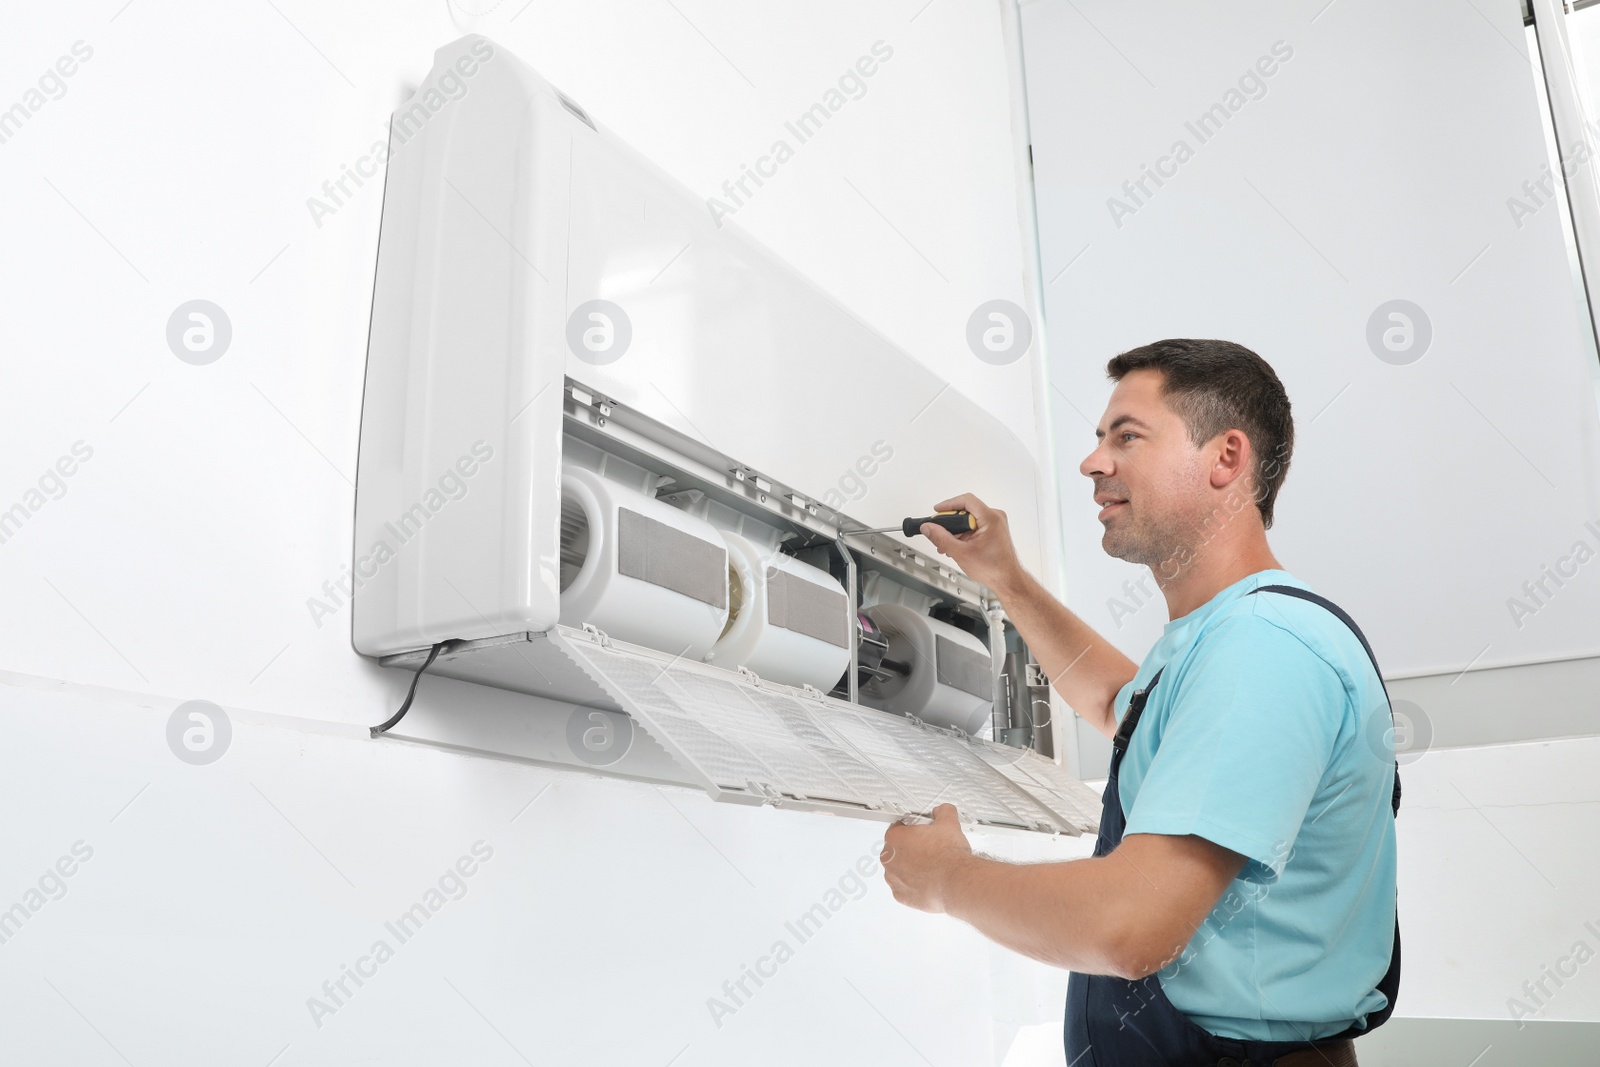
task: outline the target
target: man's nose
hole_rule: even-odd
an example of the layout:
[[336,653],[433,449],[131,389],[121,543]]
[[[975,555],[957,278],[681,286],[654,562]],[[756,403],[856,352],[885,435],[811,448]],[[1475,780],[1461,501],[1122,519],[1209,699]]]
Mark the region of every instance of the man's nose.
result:
[[1084,476],[1093,478],[1099,475],[1107,475],[1111,473],[1109,463],[1104,455],[1104,444],[1098,446],[1080,463],[1079,470]]

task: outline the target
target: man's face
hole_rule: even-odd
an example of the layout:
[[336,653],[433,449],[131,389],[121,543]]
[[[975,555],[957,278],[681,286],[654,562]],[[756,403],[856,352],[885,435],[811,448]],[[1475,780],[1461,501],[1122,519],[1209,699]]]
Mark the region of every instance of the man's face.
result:
[[1162,372],[1148,369],[1129,372],[1117,383],[1097,430],[1098,446],[1080,465],[1080,472],[1092,479],[1103,532],[1102,545],[1108,555],[1155,568],[1197,540],[1212,509],[1208,463],[1190,441],[1182,420],[1161,397]]

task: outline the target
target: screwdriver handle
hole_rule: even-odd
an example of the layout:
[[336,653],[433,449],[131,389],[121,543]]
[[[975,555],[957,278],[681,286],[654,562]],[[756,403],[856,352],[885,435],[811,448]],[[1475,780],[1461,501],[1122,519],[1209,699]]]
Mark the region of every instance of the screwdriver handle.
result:
[[958,534],[976,531],[978,527],[976,519],[970,512],[959,510],[936,513],[935,515],[903,519],[902,533],[909,538],[920,533],[920,526],[929,523],[939,526],[952,533]]

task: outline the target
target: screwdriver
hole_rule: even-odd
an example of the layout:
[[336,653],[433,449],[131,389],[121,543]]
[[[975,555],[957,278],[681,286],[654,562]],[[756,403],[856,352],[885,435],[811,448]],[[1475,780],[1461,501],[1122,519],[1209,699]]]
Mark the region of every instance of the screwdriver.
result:
[[955,534],[977,531],[978,526],[975,517],[969,512],[962,510],[940,512],[930,516],[905,518],[900,526],[858,531],[862,533],[880,533],[898,530],[906,537],[914,536],[920,533],[920,527],[924,524],[931,523]]

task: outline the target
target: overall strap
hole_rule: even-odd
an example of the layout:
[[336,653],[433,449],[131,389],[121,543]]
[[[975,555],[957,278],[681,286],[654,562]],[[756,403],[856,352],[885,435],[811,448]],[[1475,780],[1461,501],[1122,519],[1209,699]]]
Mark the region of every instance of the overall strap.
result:
[[[1364,1027],[1351,1027],[1325,1040],[1329,1042],[1360,1036],[1385,1023],[1394,1011],[1400,983],[1401,969],[1401,938],[1397,913],[1390,961],[1387,969],[1376,988],[1385,995],[1387,1002],[1383,1008],[1368,1014]],[[1269,591],[1292,596],[1318,604],[1340,618],[1360,641],[1378,675],[1388,701],[1387,689],[1372,649],[1359,628],[1347,613],[1320,595],[1295,587],[1283,585],[1269,585],[1252,589],[1250,593]],[[1401,795],[1401,787],[1398,765],[1396,761],[1392,799],[1392,810],[1397,816]],[[1394,711],[1390,702],[1391,718]]]
[[[1393,711],[1378,663],[1369,643],[1353,619],[1341,608],[1320,595],[1301,588],[1285,585],[1264,585],[1251,590],[1246,595],[1267,591],[1285,594],[1317,604],[1334,614],[1355,634],[1369,658],[1384,690],[1386,701],[1390,706],[1392,719]],[[1396,762],[1392,800],[1392,810],[1397,815],[1401,799],[1401,782]]]
[[1163,665],[1144,687],[1134,692],[1130,699],[1129,706],[1112,739],[1113,753],[1113,760],[1118,762],[1128,746],[1134,729],[1137,725],[1151,690],[1153,690],[1165,668]]

